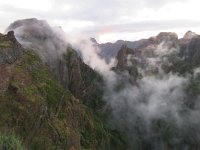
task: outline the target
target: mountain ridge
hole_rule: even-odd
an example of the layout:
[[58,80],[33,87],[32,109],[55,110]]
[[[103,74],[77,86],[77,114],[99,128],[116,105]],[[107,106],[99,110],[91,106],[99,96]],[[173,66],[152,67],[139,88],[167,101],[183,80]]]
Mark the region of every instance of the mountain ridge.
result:
[[[88,148],[95,149],[101,148],[102,149],[110,149],[123,147],[126,145],[117,133],[106,127],[102,120],[92,109],[90,105],[86,106],[77,98],[77,93],[70,88],[65,89],[54,76],[50,68],[43,63],[38,55],[33,51],[28,49],[24,49],[17,41],[14,36],[14,32],[10,31],[7,35],[0,35],[0,50],[1,54],[0,60],[1,64],[0,71],[0,79],[2,82],[0,88],[0,105],[1,109],[0,133],[8,134],[14,134],[21,139],[23,144],[26,149],[67,149],[71,150],[88,149]],[[71,56],[68,54],[68,58],[72,57],[77,57],[77,55]],[[71,51],[75,51],[72,48]],[[72,93],[76,95],[75,97]]]
[[[153,42],[155,38],[156,38],[162,41],[162,37],[166,39],[167,35],[169,39],[170,38],[173,36],[175,37],[173,38],[178,38],[178,35],[176,33],[172,32],[162,32],[157,35],[158,36],[153,36],[146,39],[142,39],[134,41],[117,40],[116,42],[111,42],[101,43],[99,44],[95,38],[91,38],[91,41],[95,43],[93,44],[101,49],[100,50],[99,55],[103,58],[108,62],[110,62],[112,58],[114,58],[116,57],[118,52],[122,45],[127,45],[129,48],[134,49],[142,45],[144,45],[144,43],[148,44],[148,42]],[[191,31],[187,31],[182,38],[177,39],[180,40],[190,40],[194,35],[194,37],[198,35],[197,34]]]

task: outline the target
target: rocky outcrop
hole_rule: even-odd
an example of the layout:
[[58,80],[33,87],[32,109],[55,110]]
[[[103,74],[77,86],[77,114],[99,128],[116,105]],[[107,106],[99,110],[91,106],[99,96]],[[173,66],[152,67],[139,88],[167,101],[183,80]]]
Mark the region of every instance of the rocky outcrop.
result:
[[[163,32],[154,37],[150,37],[149,39],[143,41],[137,48],[133,49],[131,49],[125,45],[122,46],[118,53],[116,58],[118,62],[116,66],[116,70],[119,70],[117,71],[122,72],[127,71],[129,75],[133,78],[132,80],[136,81],[140,76],[140,75],[137,68],[140,67],[144,69],[146,68],[150,68],[152,67],[147,66],[149,65],[148,58],[155,58],[159,55],[163,55],[163,56],[167,55],[169,50],[172,49],[177,49],[179,48],[179,44],[178,37],[175,33],[167,33]],[[153,68],[149,71],[156,72],[157,68]],[[164,48],[164,52],[163,50]]]
[[162,32],[160,33],[156,36],[155,37],[151,37],[144,42],[138,47],[136,49],[137,53],[140,53],[137,51],[141,51],[139,52],[145,54],[146,51],[152,51],[152,54],[158,46],[158,45],[162,45],[163,47],[167,47],[169,49],[173,48],[177,48],[178,46],[178,38],[177,34],[169,32]]
[[194,65],[199,65],[200,63],[200,59],[199,61],[200,55],[200,36],[195,36],[197,37],[192,38],[190,42],[189,43],[187,49],[188,47],[188,58],[187,58],[189,62],[190,62]]
[[139,76],[138,70],[137,68],[137,64],[133,57],[135,56],[135,54],[134,50],[129,48],[125,45],[122,45],[122,46],[118,53],[116,58],[117,62],[116,67],[113,68],[114,71],[119,75],[120,79],[119,78],[119,83],[118,87],[123,87],[124,84],[128,83],[135,84],[137,79]]
[[83,103],[91,106],[92,104],[92,108],[96,111],[97,111],[97,107],[101,108],[102,96],[102,92],[103,92],[101,87],[103,86],[102,77],[96,72],[84,63],[73,48],[68,47],[68,48],[65,55],[64,53],[63,56],[59,61],[59,69],[57,75],[56,73],[56,77],[64,87],[70,90],[74,95],[76,97],[82,100]]
[[76,53],[73,49],[69,48],[68,47],[66,55],[64,54],[62,59],[60,59],[59,66],[58,64],[59,68],[58,78],[60,79],[60,83],[65,87],[69,89],[78,99],[78,97],[80,98],[82,94],[81,93],[83,87],[82,86],[83,83],[80,70],[80,65],[81,61],[78,57]]
[[189,31],[187,31],[183,37],[184,40],[189,40],[197,36],[198,36],[195,32]]
[[21,46],[17,41],[15,38],[14,33],[15,32],[11,31],[6,34],[8,35],[4,35],[0,34],[0,84],[0,93],[2,93],[6,91],[8,89],[9,83],[12,77],[11,75],[13,66],[11,65],[14,63],[22,57],[23,48]]
[[[177,72],[182,74],[192,69],[200,64],[199,58],[200,56],[199,51],[200,45],[199,47],[200,40],[199,36],[194,33],[189,31],[185,35],[183,39],[178,39],[178,37],[175,33],[165,32],[161,33],[154,37],[151,37],[145,41],[139,46],[136,48],[131,50],[126,46],[122,46],[118,53],[116,58],[118,62],[115,69],[119,72],[127,72],[129,76],[133,78],[131,80],[135,81],[140,78],[143,73],[152,74],[158,73],[159,69],[162,69],[167,72]],[[142,72],[138,72],[138,68],[141,68]]]
[[178,40],[178,35],[176,33],[170,32],[163,32],[159,33],[156,37],[156,39],[157,43],[166,42],[172,42],[172,44],[176,44]]
[[126,46],[127,45],[122,45],[122,46],[118,53],[116,58],[118,62],[116,68],[120,70],[124,70],[127,65],[128,67],[127,62],[127,56],[129,55],[133,55],[134,53],[134,51]]
[[183,38],[179,40],[180,50],[180,57],[184,59],[184,60],[187,64],[188,68],[192,68],[191,69],[198,66],[199,64],[200,66],[199,56],[200,58],[200,36],[193,32],[189,31],[184,35],[184,37]]
[[[200,58],[200,36],[193,32],[189,31],[180,40],[175,33],[165,32],[161,33],[154,37],[151,37],[145,41],[139,46],[131,51],[131,53],[128,53],[125,47],[121,48],[118,53],[117,58],[118,62],[117,67],[121,72],[128,71],[129,75],[133,72],[131,76],[136,77],[140,77],[141,73],[138,73],[137,68],[141,68],[145,72],[150,74],[158,72],[159,68],[161,68],[167,72],[173,71],[171,72],[177,72],[183,74],[186,72],[190,71],[194,68],[200,66],[199,56]],[[130,71],[130,68],[134,70],[135,71]],[[151,62],[152,64],[154,66],[151,66]],[[159,59],[157,58],[159,55]]]
[[11,64],[13,63],[22,56],[22,51],[23,51],[21,46],[17,41],[14,35],[14,33],[15,32],[11,31],[6,35],[0,35],[0,64]]

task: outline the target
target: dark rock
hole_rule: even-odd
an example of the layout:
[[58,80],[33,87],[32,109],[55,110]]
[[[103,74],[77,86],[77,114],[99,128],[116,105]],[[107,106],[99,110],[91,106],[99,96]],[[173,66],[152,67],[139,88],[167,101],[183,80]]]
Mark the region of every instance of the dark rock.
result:
[[132,54],[133,56],[134,52],[134,51],[126,46],[127,45],[122,45],[122,46],[117,55],[117,57],[116,57],[118,62],[116,68],[120,70],[124,70],[127,65],[127,56],[130,54]]
[[157,39],[158,43],[160,43],[164,41],[177,41],[178,39],[178,35],[176,33],[168,32],[163,32],[159,33],[156,37],[156,41]]
[[200,36],[193,32],[189,31],[187,32],[186,32],[183,38],[179,40],[180,50],[180,57],[184,58],[187,62],[193,65],[193,67],[194,67],[200,64],[200,59],[199,61],[200,55]]
[[95,38],[90,38],[90,41],[94,43],[94,44],[98,44],[98,43]]
[[200,37],[196,37],[192,39],[191,40],[188,46],[188,59],[191,63],[195,65],[200,64],[200,58],[199,60],[200,56]]
[[9,31],[7,35],[1,35],[0,38],[0,64],[11,64],[13,63],[22,56],[23,50],[23,49],[19,43],[17,41],[14,35],[14,32],[13,31]]
[[[63,86],[71,91],[75,97],[80,99],[82,100],[84,104],[89,104],[89,105],[94,102],[94,95],[103,93],[101,92],[99,84],[102,84],[102,80],[99,74],[97,73],[83,62],[79,57],[77,53],[74,49],[68,47],[67,52],[59,61],[57,73],[55,74],[57,78]],[[95,97],[96,102],[101,100],[101,97]],[[97,106],[100,107],[100,106],[101,105]]]
[[7,33],[7,37],[11,39],[14,38],[15,38],[14,33],[14,31],[10,31]]

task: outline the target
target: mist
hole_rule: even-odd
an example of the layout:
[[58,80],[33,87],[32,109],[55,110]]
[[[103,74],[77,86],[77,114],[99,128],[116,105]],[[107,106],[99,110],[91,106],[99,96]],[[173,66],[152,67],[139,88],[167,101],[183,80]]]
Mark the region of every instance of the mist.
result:
[[36,51],[40,56],[45,63],[49,63],[51,64],[57,59],[61,56],[62,53],[66,51],[66,47],[68,46],[68,43],[63,36],[63,34],[61,28],[57,27],[50,27],[50,26],[46,21],[42,20],[38,21],[38,20],[34,18],[32,19],[18,20],[11,24],[6,30],[6,32],[11,31],[9,30],[14,30],[15,35],[18,40],[23,46],[25,48],[31,49]]
[[27,19],[19,20],[14,22],[7,28],[5,32],[12,30],[15,32],[15,35],[18,40],[25,48],[34,50],[35,51],[39,54],[42,60],[53,68],[57,67],[55,66],[54,66],[56,61],[60,59],[62,59],[62,55],[66,52],[68,47],[71,47],[77,51],[78,55],[82,58],[84,62],[92,68],[102,73],[102,74],[108,72],[111,67],[113,66],[114,62],[115,61],[111,61],[108,65],[104,60],[99,57],[99,49],[98,47],[94,47],[94,43],[87,37],[84,37],[84,36],[80,34],[66,33],[63,31],[61,27],[55,27],[50,25],[44,20],[39,20],[35,18],[31,18],[33,19]]
[[[105,108],[105,113],[108,113],[108,123],[111,124],[114,129],[117,129],[126,134],[132,146],[137,149],[141,148],[141,145],[145,145],[151,149],[158,150],[162,149],[165,141],[169,142],[172,147],[179,144],[181,149],[188,149],[187,142],[183,143],[189,136],[194,137],[195,140],[200,140],[199,132],[200,134],[200,129],[199,125],[200,121],[199,117],[200,111],[199,95],[189,98],[188,89],[193,79],[194,81],[200,77],[199,72],[200,68],[195,68],[192,73],[188,73],[181,75],[176,72],[167,72],[163,69],[163,65],[167,65],[170,67],[172,64],[170,58],[175,56],[181,60],[178,56],[180,49],[175,35],[175,39],[171,39],[168,37],[157,44],[151,45],[145,49],[138,49],[142,52],[138,54],[129,54],[126,59],[127,60],[126,64],[129,68],[134,67],[137,69],[139,76],[135,78],[135,82],[130,82],[131,76],[127,70],[124,70],[119,72],[115,69],[118,62],[114,57],[109,64],[99,56],[100,49],[96,46],[88,38],[81,35],[76,35],[64,33],[60,27],[51,27],[46,21],[34,19],[28,19],[26,20],[20,20],[15,22],[8,27],[7,31],[14,30],[16,37],[22,45],[26,48],[35,50],[40,56],[45,63],[52,65],[58,60],[62,58],[62,54],[66,53],[67,47],[73,47],[86,64],[101,74],[104,78],[105,85],[103,99],[106,103]],[[186,104],[190,98],[194,105],[191,107]],[[166,140],[165,134],[169,134]]]
[[[139,148],[158,150],[163,149],[164,142],[169,142],[172,150],[176,146],[181,149],[190,149],[188,143],[200,140],[198,133],[200,133],[199,122],[200,124],[199,115],[200,111],[199,104],[199,95],[192,97],[189,91],[191,91],[191,82],[199,79],[199,68],[193,69],[192,73],[180,74],[177,72],[167,72],[163,69],[163,65],[172,66],[171,57],[175,57],[176,59],[183,60],[179,56],[180,48],[176,39],[173,44],[171,40],[163,40],[158,44],[149,45],[146,49],[140,49],[142,53],[138,55],[137,54],[133,55],[129,54],[126,59],[126,67],[136,67],[139,75],[135,83],[131,83],[130,80],[131,76],[127,70],[125,70],[112,76],[112,80],[108,79],[104,97],[107,103],[107,108],[112,115],[109,117],[111,124],[114,124],[117,129],[119,129],[129,137],[129,141],[135,149],[141,149]],[[166,141],[166,134],[170,135]],[[189,103],[193,103],[193,106],[189,106]],[[188,140],[188,136],[193,138]]]

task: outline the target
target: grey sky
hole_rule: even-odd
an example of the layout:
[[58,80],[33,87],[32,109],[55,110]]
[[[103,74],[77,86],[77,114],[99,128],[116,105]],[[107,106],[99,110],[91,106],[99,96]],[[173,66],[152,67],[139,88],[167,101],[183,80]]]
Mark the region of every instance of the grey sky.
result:
[[88,37],[92,36],[101,42],[110,41],[114,41],[118,39],[135,40],[141,38],[146,38],[151,35],[154,35],[161,31],[171,31],[176,32],[181,35],[188,30],[193,30],[199,33],[200,31],[200,19],[197,14],[200,14],[200,10],[198,7],[200,3],[198,0],[172,0],[174,1],[166,0],[111,0],[29,0],[31,1],[23,0],[18,1],[14,0],[0,1],[0,16],[1,20],[0,27],[0,31],[3,32],[8,25],[15,20],[27,18],[34,18],[45,19],[51,24],[57,26],[62,26],[65,31],[74,34],[83,34]]

